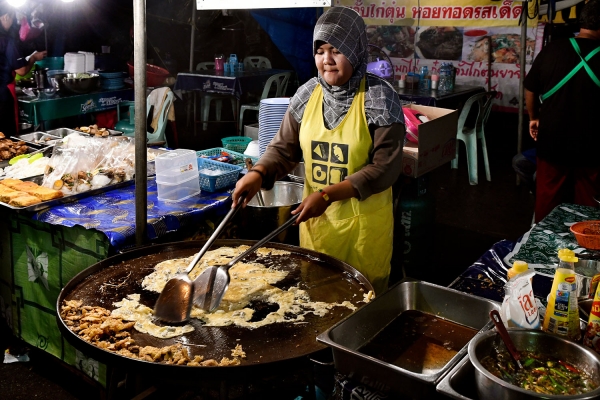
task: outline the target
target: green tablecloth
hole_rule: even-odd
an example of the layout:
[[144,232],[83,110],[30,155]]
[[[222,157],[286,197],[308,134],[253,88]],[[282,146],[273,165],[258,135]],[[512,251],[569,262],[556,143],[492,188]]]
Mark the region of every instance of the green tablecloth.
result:
[[527,262],[530,268],[535,269],[538,274],[553,277],[555,269],[546,267],[558,265],[558,249],[565,248],[573,250],[577,253],[589,253],[589,251],[579,246],[574,236],[570,231],[570,226],[574,223],[582,221],[600,219],[600,208],[584,206],[573,204],[561,204],[523,236],[516,245],[513,251],[506,256],[504,260],[508,266],[516,260],[521,260]]
[[77,226],[69,228],[33,221],[29,215],[10,212],[1,212],[0,217],[4,220],[0,229],[0,238],[2,245],[0,276],[0,303],[2,314],[12,327],[14,334],[31,345],[41,349],[78,368],[104,386],[106,382],[106,366],[94,360],[90,359],[67,343],[58,330],[56,319],[56,301],[63,286],[78,273],[89,266],[107,257],[109,246],[108,238],[100,232]]
[[108,110],[116,108],[120,102],[134,100],[134,90],[129,88],[114,90],[102,90],[87,94],[59,94],[50,99],[33,99],[30,97],[19,97],[18,101],[20,117],[37,126],[45,121]]

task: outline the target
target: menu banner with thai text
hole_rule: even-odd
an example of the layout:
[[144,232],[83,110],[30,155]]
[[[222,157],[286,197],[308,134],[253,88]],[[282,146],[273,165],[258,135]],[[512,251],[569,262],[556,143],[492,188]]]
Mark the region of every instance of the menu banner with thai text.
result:
[[[432,0],[424,2],[417,0],[400,1],[396,0],[335,0],[333,5],[351,7],[361,15],[367,24],[376,25],[425,26],[477,26],[481,27],[502,26],[517,26],[521,17],[524,3],[511,1],[469,0]],[[530,16],[535,14],[535,2],[528,2]],[[537,18],[528,20],[528,26],[534,26],[538,23]]]

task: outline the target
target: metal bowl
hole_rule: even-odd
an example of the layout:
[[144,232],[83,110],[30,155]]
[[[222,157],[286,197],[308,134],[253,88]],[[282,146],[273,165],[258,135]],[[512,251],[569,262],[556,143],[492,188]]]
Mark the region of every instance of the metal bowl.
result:
[[81,77],[80,78],[81,74],[68,73],[65,77],[62,78],[62,82],[66,90],[78,94],[85,94],[93,91],[99,88],[100,78],[98,74],[91,73],[87,74],[90,77]]
[[[495,347],[505,347],[498,333],[494,330],[483,333],[472,339],[468,347],[469,358],[475,369],[475,377],[478,396],[483,399],[508,400],[533,399],[597,399],[600,395],[600,387],[585,394],[568,396],[539,394],[513,385],[498,378],[489,372],[481,365],[480,360],[486,356],[491,355]],[[509,334],[517,350],[537,352],[560,359],[570,363],[589,374],[596,384],[600,384],[600,355],[588,348],[563,338],[538,330],[508,329]]]
[[[276,181],[272,190],[261,190],[265,206],[260,206],[256,196],[248,203],[247,207],[243,208],[240,213],[241,221],[240,225],[240,238],[258,240],[264,237],[269,233],[283,224],[291,217],[291,212],[297,208],[302,201],[303,189],[303,185],[292,182]],[[299,231],[297,226],[292,226],[277,236],[273,241],[296,245],[299,243]]]

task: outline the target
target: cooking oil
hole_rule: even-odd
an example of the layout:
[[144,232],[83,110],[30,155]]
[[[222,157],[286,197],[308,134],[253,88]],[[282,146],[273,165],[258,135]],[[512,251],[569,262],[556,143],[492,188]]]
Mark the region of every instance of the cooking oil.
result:
[[581,339],[581,333],[579,325],[579,316],[576,289],[576,278],[573,264],[579,260],[571,249],[562,249],[558,251],[559,264],[555,274],[551,291],[549,295],[547,308],[542,329],[542,330],[562,336],[575,341]]

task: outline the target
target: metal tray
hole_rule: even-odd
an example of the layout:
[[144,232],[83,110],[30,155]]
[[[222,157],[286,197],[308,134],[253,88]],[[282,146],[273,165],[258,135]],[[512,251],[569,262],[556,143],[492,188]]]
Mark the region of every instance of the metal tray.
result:
[[[109,136],[119,136],[123,135],[123,132],[109,129],[106,130],[109,132]],[[76,132],[82,135],[92,137],[104,137],[102,136],[98,136],[88,133],[80,131],[74,130],[74,132]]]
[[405,311],[416,310],[435,315],[441,318],[476,329],[480,333],[488,330],[493,326],[488,315],[491,310],[500,310],[500,304],[490,300],[460,292],[456,290],[419,281],[402,281],[347,318],[317,337],[317,340],[332,347],[336,370],[345,375],[379,390],[383,388],[391,395],[428,399],[436,395],[435,387],[446,373],[467,354],[467,344],[448,362],[439,370],[430,374],[415,373],[359,352],[360,348],[371,341],[378,333]]
[[38,146],[50,146],[55,145],[58,141],[62,139],[62,137],[57,136],[44,132],[39,131],[37,132],[29,133],[20,135],[16,137],[10,137],[13,139],[18,140],[22,140],[29,144],[32,144]]
[[[47,146],[39,146],[41,145],[36,146],[29,144],[27,144],[27,149],[26,154],[29,154],[35,152],[39,150],[46,149],[49,147]],[[0,168],[4,168],[10,165],[9,164],[10,159],[6,159],[8,160],[0,160]],[[14,142],[19,140],[18,139],[10,138],[8,138]]]
[[68,128],[60,128],[56,129],[50,130],[46,132],[47,134],[63,138],[73,133],[82,133],[75,130]]
[[[102,193],[119,188],[132,185],[136,182],[134,179],[128,181],[122,182],[116,184],[110,185],[80,193],[52,200],[39,203],[25,207],[18,207],[12,206],[6,203],[0,202],[0,205],[20,212],[35,212],[58,205],[75,201],[83,198]],[[32,178],[28,179],[40,185],[43,180],[43,174]]]
[[480,398],[477,393],[475,378],[475,369],[470,361],[468,356],[465,356],[440,382],[436,388],[437,392],[443,394],[448,397],[459,400],[479,400]]

